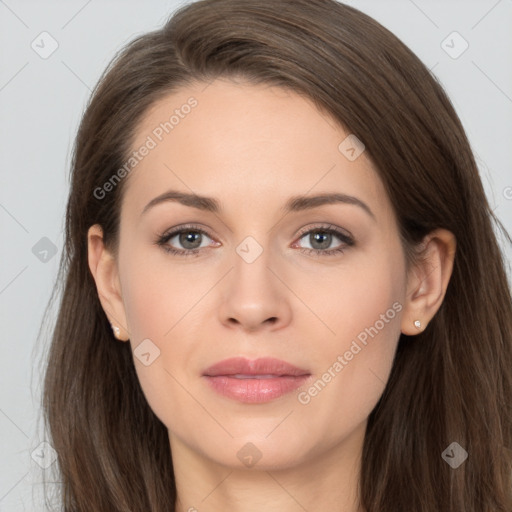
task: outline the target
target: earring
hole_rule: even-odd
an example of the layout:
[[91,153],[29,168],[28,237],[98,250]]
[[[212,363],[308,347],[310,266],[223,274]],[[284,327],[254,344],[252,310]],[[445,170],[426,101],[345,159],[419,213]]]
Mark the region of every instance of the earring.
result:
[[114,336],[119,339],[120,333],[120,328],[111,324],[112,330],[113,328]]
[[417,329],[421,329],[421,322],[419,320],[415,320],[417,321],[414,321],[414,324]]

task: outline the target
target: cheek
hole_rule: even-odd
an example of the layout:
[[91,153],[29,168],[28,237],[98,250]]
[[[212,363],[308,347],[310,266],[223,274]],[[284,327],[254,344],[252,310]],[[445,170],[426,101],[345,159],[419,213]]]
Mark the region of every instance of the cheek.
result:
[[401,329],[401,316],[405,278],[400,258],[387,257],[369,264],[362,262],[360,267],[353,266],[349,275],[342,275],[331,283],[330,295],[336,297],[324,311],[324,320],[334,332],[323,336],[322,350],[315,353],[315,367],[319,370],[315,380],[298,398],[320,427],[324,422],[331,422],[335,430],[357,425],[366,419],[375,406],[383,392],[390,373]]
[[189,277],[182,272],[177,271],[170,258],[166,258],[164,251],[155,247],[141,248],[134,246],[133,250],[125,249],[125,254],[130,254],[121,263],[123,300],[129,329],[134,341],[146,338],[164,339],[167,332],[182,318],[198,299],[198,283],[191,283]]
[[[346,437],[367,419],[382,395],[389,377],[400,332],[400,314],[401,306],[398,301],[393,304],[386,300],[379,301],[374,296],[371,301],[365,301],[364,312],[339,315],[340,320],[338,324],[339,334],[324,349],[321,359],[316,366],[319,370],[312,382],[296,396],[303,415],[307,416],[308,428],[313,432],[322,432],[323,442],[327,445],[334,443],[341,437]],[[383,313],[385,320],[380,319]]]
[[190,408],[190,397],[183,385],[187,385],[188,372],[193,371],[190,367],[193,352],[205,333],[198,332],[198,327],[204,324],[201,320],[205,313],[199,300],[205,292],[201,289],[209,284],[205,281],[191,281],[189,273],[176,271],[176,267],[154,249],[144,251],[125,247],[124,254],[130,254],[120,264],[122,293],[136,372],[143,392],[150,407],[159,419],[166,425],[172,424],[176,417],[174,411]]
[[[316,290],[314,294],[310,291],[308,299],[318,313],[318,318],[330,329],[324,329],[324,333],[322,345],[326,352],[349,350],[352,339],[357,339],[363,343],[368,340],[367,348],[384,349],[384,343],[370,345],[369,340],[393,338],[399,328],[405,284],[405,273],[398,254],[393,253],[376,258],[369,254],[352,259],[347,266],[316,281]],[[315,290],[313,286],[309,290]]]

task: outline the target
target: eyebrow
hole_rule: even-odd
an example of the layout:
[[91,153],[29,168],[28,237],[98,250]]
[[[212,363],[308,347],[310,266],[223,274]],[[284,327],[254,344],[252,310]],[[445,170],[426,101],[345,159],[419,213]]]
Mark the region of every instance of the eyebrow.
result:
[[[324,193],[315,195],[300,195],[289,198],[283,208],[285,212],[296,212],[314,208],[324,205],[341,203],[358,206],[376,221],[376,217],[367,204],[356,197],[340,193]],[[143,209],[141,216],[156,205],[168,202],[177,202],[186,206],[214,213],[219,213],[222,209],[219,201],[213,198],[190,193],[181,192],[176,190],[170,190],[151,200]]]

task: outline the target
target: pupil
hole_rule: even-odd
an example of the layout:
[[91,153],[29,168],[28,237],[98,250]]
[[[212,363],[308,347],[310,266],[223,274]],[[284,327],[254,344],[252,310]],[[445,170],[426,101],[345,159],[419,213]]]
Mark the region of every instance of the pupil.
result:
[[[179,239],[180,237],[180,242],[185,249],[193,249],[199,247],[201,243],[200,239],[201,235],[201,233],[193,232],[187,232],[185,233],[181,233]],[[187,246],[188,242],[192,244],[192,246]]]
[[[325,249],[329,247],[330,246],[332,234],[328,233],[326,233],[318,232],[311,235],[314,238],[310,240],[311,244],[314,248],[321,249]],[[320,247],[315,247],[315,246],[312,242],[312,240],[316,243],[316,242],[320,242]]]

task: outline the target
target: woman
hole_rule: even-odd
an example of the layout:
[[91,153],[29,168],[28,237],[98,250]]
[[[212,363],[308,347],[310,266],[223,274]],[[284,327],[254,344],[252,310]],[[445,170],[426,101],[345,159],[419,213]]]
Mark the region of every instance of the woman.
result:
[[77,134],[66,222],[66,254],[61,267],[64,290],[46,373],[44,405],[51,440],[58,456],[64,511],[316,510],[365,511],[511,511],[512,304],[503,261],[492,226],[499,223],[489,207],[463,127],[440,85],[415,55],[381,25],[355,9],[331,0],[203,0],[181,8],[163,28],[135,39],[109,66],[94,92]]

